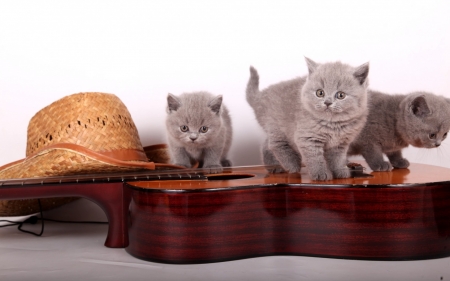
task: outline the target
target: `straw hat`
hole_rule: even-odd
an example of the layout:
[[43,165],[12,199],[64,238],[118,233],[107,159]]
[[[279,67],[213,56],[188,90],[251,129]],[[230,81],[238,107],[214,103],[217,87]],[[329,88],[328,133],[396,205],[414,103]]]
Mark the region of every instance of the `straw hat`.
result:
[[[98,93],[80,93],[67,96],[53,103],[36,113],[29,122],[27,139],[26,158],[0,167],[0,180],[19,178],[28,178],[114,172],[121,172],[145,169],[172,168],[182,168],[182,167],[161,163],[150,162],[139,138],[138,132],[128,110],[118,97],[112,94]],[[7,216],[24,215],[34,213],[39,210],[35,208],[21,208],[13,207],[14,204],[28,205],[32,204],[37,207],[37,200],[2,200],[0,204],[0,215]],[[56,201],[67,203],[67,198],[50,198],[41,200],[44,209],[54,208],[60,205]]]

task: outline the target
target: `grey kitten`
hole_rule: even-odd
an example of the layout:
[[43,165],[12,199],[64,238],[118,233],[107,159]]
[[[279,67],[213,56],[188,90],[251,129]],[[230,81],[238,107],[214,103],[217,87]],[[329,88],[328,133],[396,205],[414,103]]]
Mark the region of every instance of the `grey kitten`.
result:
[[267,135],[262,150],[264,165],[281,165],[282,169],[276,169],[272,172],[288,172],[293,173],[301,171],[301,162],[304,161],[313,180],[329,180],[335,178],[350,178],[350,172],[346,165],[347,150],[349,145],[363,128],[367,115],[367,93],[369,65],[367,63],[355,68],[340,62],[319,64],[305,57],[310,75],[272,85],[263,91],[259,91],[259,77],[254,67],[250,68],[251,76],[248,83],[246,93],[247,101],[254,110],[256,118]]
[[[410,162],[402,156],[402,149],[410,145],[417,147],[432,148],[440,146],[441,142],[445,139],[450,128],[450,103],[446,98],[429,93],[423,92],[416,92],[406,95],[390,95],[374,91],[369,91],[370,95],[368,120],[364,128],[358,137],[350,146],[348,155],[354,155],[361,154],[373,171],[387,171],[393,168],[407,168]],[[384,161],[383,154],[387,156],[389,162]]]
[[216,96],[206,92],[196,92],[192,93],[186,93],[179,96],[168,94],[167,99],[167,111],[166,126],[168,134],[168,144],[172,163],[178,165],[188,167],[192,167],[192,163],[199,162],[199,167],[210,168],[215,172],[221,172],[223,167],[232,166],[231,161],[227,159],[227,154],[231,145],[232,133],[231,119],[228,110],[222,102],[222,95]]

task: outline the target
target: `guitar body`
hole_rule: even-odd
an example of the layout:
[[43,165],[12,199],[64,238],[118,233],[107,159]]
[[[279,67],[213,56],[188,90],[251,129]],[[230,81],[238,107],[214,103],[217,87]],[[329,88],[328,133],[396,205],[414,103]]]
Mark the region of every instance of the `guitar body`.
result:
[[337,258],[380,260],[409,260],[434,258],[450,256],[450,169],[418,164],[411,164],[410,169],[397,169],[390,172],[371,172],[372,177],[361,177],[321,182],[311,181],[306,173],[299,174],[268,174],[263,167],[231,168],[220,175],[212,175],[206,180],[154,181],[129,182],[125,185],[131,190],[128,224],[128,235],[129,241],[126,251],[137,258],[166,263],[199,263],[223,261],[270,255],[298,255]]
[[209,174],[207,170],[146,171],[117,175],[112,174],[6,180],[0,182],[0,199],[24,199],[62,197],[84,197],[98,204],[105,212],[109,221],[108,234],[105,243],[106,247],[125,248],[128,253],[140,259],[168,263],[199,263],[223,261],[270,255],[299,255],[338,258],[380,260],[407,260],[426,259],[450,256],[450,169],[422,164],[412,164],[408,169],[398,169],[388,172],[354,171],[354,178],[326,181],[311,181],[305,170],[300,174],[268,174],[264,166],[225,168],[223,174]]

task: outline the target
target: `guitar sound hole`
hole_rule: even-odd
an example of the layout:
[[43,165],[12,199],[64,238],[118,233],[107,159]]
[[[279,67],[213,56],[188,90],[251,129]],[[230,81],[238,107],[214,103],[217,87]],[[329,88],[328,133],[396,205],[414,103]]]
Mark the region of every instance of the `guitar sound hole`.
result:
[[207,177],[208,181],[229,180],[244,179],[254,177],[254,175],[248,174],[218,174],[216,175],[208,175]]

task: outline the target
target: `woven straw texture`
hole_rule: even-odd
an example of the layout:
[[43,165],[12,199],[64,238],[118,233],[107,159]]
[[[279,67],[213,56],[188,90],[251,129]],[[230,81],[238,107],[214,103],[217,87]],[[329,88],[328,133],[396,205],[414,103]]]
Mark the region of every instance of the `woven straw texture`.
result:
[[[29,122],[27,138],[26,158],[11,165],[5,165],[0,171],[0,179],[25,178],[96,173],[129,171],[146,168],[148,163],[137,130],[129,112],[119,98],[112,94],[98,93],[79,93],[62,98],[39,111]],[[133,159],[126,161],[121,161],[120,165],[114,162],[103,161],[77,151],[51,147],[62,143],[66,143],[78,145],[99,153],[113,153],[121,150],[142,152],[145,158]],[[0,200],[0,216],[21,216],[39,212],[37,199],[25,200]],[[41,199],[41,203],[45,211],[78,199],[71,197],[69,198],[51,198]],[[143,165],[136,167],[136,162]]]
[[157,145],[152,145],[144,147],[144,150],[148,159],[153,162],[158,163],[170,163],[170,156],[168,150],[168,146],[165,144],[155,144]]
[[128,110],[118,97],[112,94],[96,93],[80,93],[65,97],[55,102],[38,112],[31,120],[28,127],[28,131],[26,156],[33,154],[54,143],[71,143],[83,146],[97,152],[117,150],[118,149],[143,149],[139,137],[138,132]]
[[[37,177],[46,177],[66,175],[79,175],[84,174],[117,172],[136,171],[137,167],[127,166],[119,166],[97,160],[75,151],[60,149],[52,149],[28,159],[27,160],[1,172],[1,179],[11,179]],[[52,163],[47,160],[52,158]]]
[[[0,216],[22,216],[37,213],[40,211],[38,201],[37,199],[27,199],[23,200],[0,200]],[[66,163],[62,164],[55,160],[55,165],[47,171],[40,172],[52,177],[51,171],[59,170],[60,165],[68,166],[73,166],[72,170],[72,174],[84,174],[96,169],[95,165],[99,165],[98,161],[93,161],[82,155],[75,155],[74,158],[81,158],[74,161],[69,165]],[[167,144],[158,144],[144,147],[146,155],[150,161],[161,163],[170,163],[170,158],[168,152]],[[40,199],[41,203],[42,211],[50,210],[74,201],[80,198],[75,197],[64,197],[62,198],[46,198]],[[72,161],[65,158],[62,151],[52,151],[48,153],[54,154],[51,158],[60,159],[64,159],[61,161]],[[25,167],[24,165],[24,170],[33,170],[41,165],[37,162],[30,166],[29,161]],[[117,167],[111,165],[111,170],[116,171]],[[135,168],[125,167],[122,169],[135,170]],[[101,168],[106,169],[103,165]]]
[[[22,200],[0,200],[0,216],[8,217],[13,216],[23,216],[38,213],[40,212],[39,204],[37,199],[26,199]],[[67,197],[63,198],[46,198],[40,199],[41,203],[42,211],[46,211],[61,206],[79,199],[80,198],[74,197]]]

